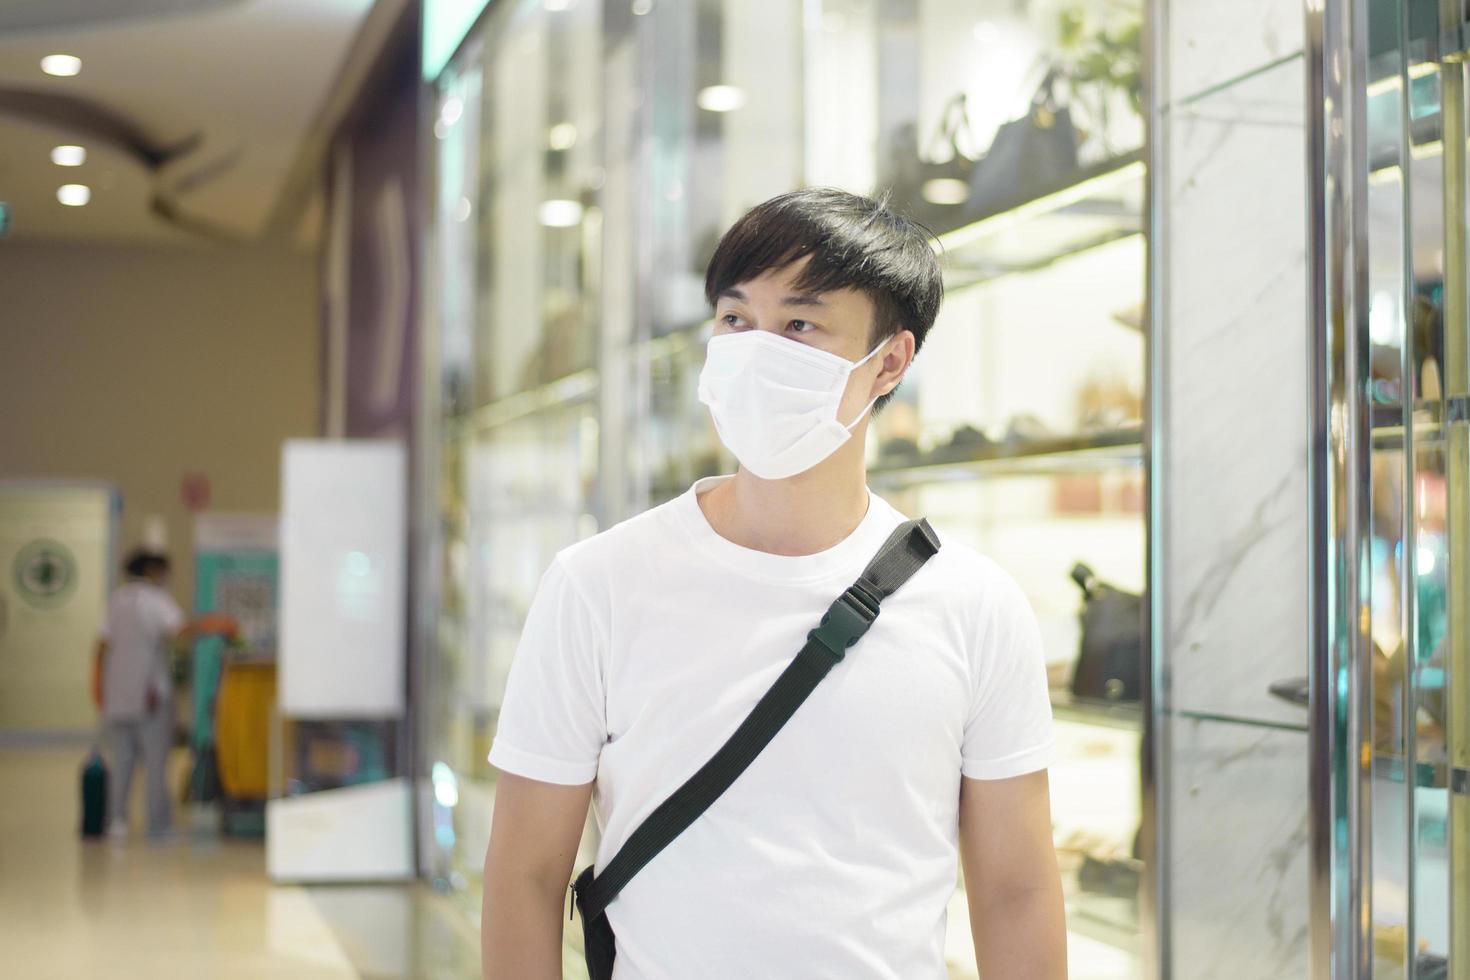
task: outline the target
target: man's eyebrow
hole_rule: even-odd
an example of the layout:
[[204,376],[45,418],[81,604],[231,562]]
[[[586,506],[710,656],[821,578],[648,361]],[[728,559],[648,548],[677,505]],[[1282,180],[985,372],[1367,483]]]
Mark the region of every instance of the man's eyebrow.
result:
[[[824,307],[828,305],[818,294],[794,294],[782,298],[782,305],[802,307]],[[737,287],[731,287],[720,291],[717,298],[731,298],[740,302],[750,302],[747,294]]]

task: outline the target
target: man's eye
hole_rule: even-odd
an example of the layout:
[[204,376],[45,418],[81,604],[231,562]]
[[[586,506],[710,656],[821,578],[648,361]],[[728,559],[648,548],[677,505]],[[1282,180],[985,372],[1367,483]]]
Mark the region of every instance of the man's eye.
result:
[[811,329],[813,325],[806,321],[802,320],[792,320],[788,328],[797,333],[802,333],[807,332]]
[[721,321],[726,325],[733,326],[737,324],[739,319],[737,315],[732,313],[726,313],[721,317]]

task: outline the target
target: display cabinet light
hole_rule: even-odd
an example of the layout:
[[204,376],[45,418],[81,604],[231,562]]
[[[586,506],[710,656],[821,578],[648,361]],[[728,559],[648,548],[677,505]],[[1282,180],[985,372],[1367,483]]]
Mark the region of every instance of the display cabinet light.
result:
[[714,85],[705,88],[698,93],[697,103],[700,108],[711,112],[722,113],[738,110],[745,104],[746,98],[744,91],[736,86],[726,85]]
[[44,73],[58,77],[72,77],[78,75],[81,69],[81,59],[75,56],[64,54],[53,54],[42,57],[40,65]]
[[463,114],[464,107],[463,100],[457,96],[452,96],[444,101],[440,111],[440,120],[448,126],[452,126],[459,121]]
[[969,195],[969,186],[965,181],[954,178],[935,178],[925,181],[922,187],[922,195],[927,202],[938,205],[957,205],[967,202]]
[[548,148],[557,151],[564,151],[573,147],[577,143],[578,135],[576,126],[569,122],[563,122],[552,126],[548,132]]
[[551,199],[543,202],[539,208],[539,221],[544,226],[554,228],[565,228],[574,227],[581,223],[583,215],[583,206],[579,201],[562,199]]

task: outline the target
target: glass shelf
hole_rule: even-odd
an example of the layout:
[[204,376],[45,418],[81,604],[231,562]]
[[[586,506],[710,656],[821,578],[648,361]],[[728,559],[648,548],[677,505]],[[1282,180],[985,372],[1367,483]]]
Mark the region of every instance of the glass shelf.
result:
[[1142,465],[1142,428],[1131,427],[1097,434],[992,444],[970,450],[965,454],[945,449],[918,454],[903,461],[893,456],[870,467],[869,476],[875,486],[894,488],[929,483],[972,480],[980,475],[1047,474],[1102,470]]
[[[1457,794],[1470,795],[1470,778],[1465,770],[1453,768],[1444,762],[1427,762],[1421,760],[1416,764],[1414,782],[1418,788],[1448,789]],[[1375,754],[1375,766],[1386,779],[1401,784],[1406,781],[1404,760],[1401,756],[1379,752]]]
[[1146,167],[1136,152],[1083,171],[1081,178],[1040,196],[1026,200],[939,236],[938,246],[945,259],[947,288],[951,291],[1010,274],[1043,268],[1061,258],[1129,236],[1141,233]]
[[558,410],[586,401],[594,397],[598,389],[599,375],[595,369],[587,369],[570,374],[550,382],[509,395],[481,406],[467,416],[469,427],[477,431],[484,432],[539,413]]
[[1132,731],[1141,731],[1143,727],[1143,713],[1141,705],[1133,702],[1113,703],[1076,698],[1069,690],[1052,688],[1050,694],[1055,719],[1081,724]]

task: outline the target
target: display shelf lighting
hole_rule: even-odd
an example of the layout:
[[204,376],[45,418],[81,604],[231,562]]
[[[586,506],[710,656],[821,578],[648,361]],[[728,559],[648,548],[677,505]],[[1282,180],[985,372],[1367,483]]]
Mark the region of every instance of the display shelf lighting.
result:
[[576,126],[570,122],[563,122],[552,126],[548,132],[548,147],[555,151],[563,151],[571,149],[577,143],[578,135]]
[[463,100],[457,96],[451,96],[444,101],[440,111],[440,119],[446,126],[453,126],[462,118],[464,107]]
[[564,199],[553,199],[542,202],[538,214],[540,223],[544,226],[554,228],[565,228],[574,227],[581,223],[583,215],[583,206],[579,201]]
[[744,91],[736,86],[720,84],[707,87],[698,92],[697,103],[701,109],[712,112],[723,113],[737,110],[744,106],[746,99]]
[[60,145],[53,148],[51,152],[51,160],[55,165],[65,167],[78,167],[85,163],[87,154],[84,147],[77,145]]
[[935,178],[925,181],[922,187],[922,195],[927,202],[938,205],[957,205],[967,202],[969,195],[969,186],[965,181],[954,178]]
[[57,191],[57,198],[60,203],[67,206],[78,207],[87,205],[91,198],[91,189],[85,184],[66,184],[59,187]]
[[72,77],[79,74],[82,66],[81,59],[75,56],[66,54],[51,54],[42,58],[40,64],[43,71],[47,74],[58,77]]
[[1136,160],[1109,172],[1103,173],[1006,211],[979,220],[971,224],[943,234],[934,241],[934,249],[941,252],[957,250],[1046,215],[1052,214],[1077,204],[1095,194],[1115,193],[1129,184],[1141,181],[1146,171],[1143,161]]

